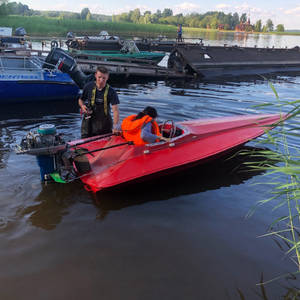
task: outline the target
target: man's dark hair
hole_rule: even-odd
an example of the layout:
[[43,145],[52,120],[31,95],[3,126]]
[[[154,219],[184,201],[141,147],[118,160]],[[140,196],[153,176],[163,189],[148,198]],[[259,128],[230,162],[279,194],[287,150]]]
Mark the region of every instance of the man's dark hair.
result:
[[98,66],[96,70],[97,73],[98,71],[104,74],[109,74],[109,72],[107,68],[103,66]]

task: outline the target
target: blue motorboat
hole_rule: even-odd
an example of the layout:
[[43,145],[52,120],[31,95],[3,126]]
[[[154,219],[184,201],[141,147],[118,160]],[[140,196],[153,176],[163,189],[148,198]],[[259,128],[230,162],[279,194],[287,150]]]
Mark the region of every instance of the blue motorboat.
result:
[[23,56],[2,54],[4,55],[0,55],[0,103],[18,103],[42,101],[58,99],[74,99],[78,96],[79,88],[68,74],[62,72],[52,65],[48,65],[43,58],[36,56]]

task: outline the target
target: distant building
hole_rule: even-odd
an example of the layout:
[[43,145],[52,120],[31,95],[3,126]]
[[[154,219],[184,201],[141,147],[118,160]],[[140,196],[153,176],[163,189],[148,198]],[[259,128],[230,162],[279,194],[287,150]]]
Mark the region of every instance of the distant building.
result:
[[243,32],[247,32],[251,31],[250,32],[254,30],[254,26],[252,24],[251,26],[250,19],[249,19],[244,23],[241,22],[240,24],[236,25],[235,30],[236,31]]
[[218,26],[218,30],[224,30],[225,26],[224,24],[219,24]]

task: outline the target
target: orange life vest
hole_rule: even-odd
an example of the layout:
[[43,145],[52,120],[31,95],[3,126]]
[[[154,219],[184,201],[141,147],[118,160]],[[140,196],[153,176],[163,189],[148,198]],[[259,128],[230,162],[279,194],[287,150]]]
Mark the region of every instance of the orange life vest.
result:
[[152,133],[158,136],[161,136],[158,125],[150,116],[146,115],[140,119],[134,120],[137,115],[131,115],[124,119],[121,126],[122,130],[123,137],[128,141],[133,141],[135,145],[141,145],[148,144],[141,137],[141,132],[144,125],[150,122],[151,122],[152,126]]

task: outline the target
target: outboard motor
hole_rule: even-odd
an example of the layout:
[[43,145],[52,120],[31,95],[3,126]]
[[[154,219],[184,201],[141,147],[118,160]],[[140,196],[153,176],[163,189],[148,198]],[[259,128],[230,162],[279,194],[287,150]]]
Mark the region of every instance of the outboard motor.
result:
[[37,160],[40,170],[41,181],[45,181],[49,180],[49,174],[53,173],[56,169],[56,165],[57,163],[56,158],[56,154],[60,148],[64,150],[64,147],[57,147],[55,152],[55,146],[64,145],[65,144],[60,135],[56,134],[56,127],[51,124],[44,124],[40,125],[36,131],[31,131],[22,139],[19,150],[16,152],[20,154],[23,153],[27,153],[31,154],[36,155]]
[[40,168],[40,177],[42,182],[52,181],[61,182],[69,182],[74,180],[79,176],[76,174],[82,174],[90,171],[90,165],[86,155],[87,149],[75,147],[85,142],[80,142],[71,146],[63,140],[60,134],[57,134],[55,125],[49,124],[44,124],[39,126],[37,130],[32,130],[23,137],[19,146],[17,146],[15,150],[17,154],[27,154],[36,156],[37,162]]
[[72,32],[68,32],[66,36],[67,39],[71,39],[75,38],[75,34]]
[[28,33],[26,31],[23,27],[20,27],[16,28],[15,32],[15,36],[24,36]]
[[43,68],[49,68],[47,69],[55,68],[55,66],[61,71],[70,75],[70,76],[74,81],[80,88],[83,88],[85,84],[89,81],[94,79],[94,75],[92,74],[88,75],[84,74],[81,70],[77,65],[75,59],[66,52],[63,50],[59,48],[53,48],[50,52],[46,58],[44,63]]

